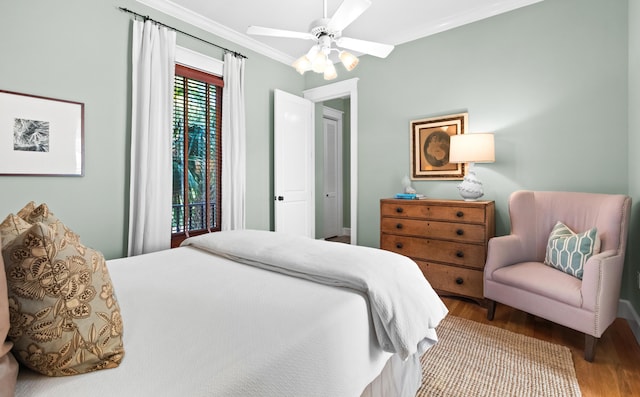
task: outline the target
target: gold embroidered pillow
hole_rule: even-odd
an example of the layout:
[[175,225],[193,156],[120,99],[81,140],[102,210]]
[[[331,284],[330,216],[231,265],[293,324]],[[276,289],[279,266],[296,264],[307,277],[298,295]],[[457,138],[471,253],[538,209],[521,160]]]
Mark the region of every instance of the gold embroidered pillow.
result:
[[[39,222],[43,222],[49,225],[53,223],[59,222],[59,220],[49,209],[46,203],[43,203],[38,206],[32,205],[28,204],[17,214],[22,218],[29,223],[32,224]],[[28,211],[29,207],[32,210]],[[32,204],[33,202],[29,203]]]
[[27,217],[33,212],[36,207],[34,201],[31,201],[25,205],[22,209],[17,212],[17,216],[27,221]]
[[76,235],[59,221],[54,229],[43,222],[37,222],[2,249],[9,292],[9,305],[11,321],[9,337],[14,343],[13,354],[21,363],[48,376],[74,375],[118,366],[124,355],[122,339],[122,324],[119,307],[117,303],[104,258],[101,253],[82,245]]
[[0,241],[3,246],[8,244],[14,239],[32,226],[30,224],[20,217],[13,214],[9,214],[1,224],[0,222]]
[[7,287],[5,275],[4,264],[0,255],[0,395],[14,396],[16,382],[18,371],[18,364],[10,351],[12,346],[11,342],[5,339],[10,328],[10,323]]
[[47,205],[43,203],[36,208],[34,201],[31,201],[18,211],[16,215],[10,213],[1,224],[0,222],[0,239],[3,245],[6,245],[16,237],[26,230],[31,227],[32,224],[40,221],[52,226],[55,227],[57,223],[61,223],[58,218],[53,215],[49,210]]
[[85,249],[85,248],[80,242],[79,236],[66,226],[48,208],[47,204],[44,203],[33,208],[31,212],[23,214],[22,218],[30,224],[41,222],[47,225],[53,229],[54,233],[57,233],[59,229],[64,229],[64,236],[68,243],[76,246],[81,251]]

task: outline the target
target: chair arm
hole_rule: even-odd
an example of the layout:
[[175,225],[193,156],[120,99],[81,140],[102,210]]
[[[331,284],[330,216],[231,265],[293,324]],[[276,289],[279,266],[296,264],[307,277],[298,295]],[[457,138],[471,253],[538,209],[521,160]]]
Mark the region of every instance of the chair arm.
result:
[[604,317],[611,317],[615,318],[619,299],[622,274],[624,263],[624,254],[614,250],[607,250],[591,257],[587,261],[584,266],[581,290],[583,299],[583,308],[594,312],[597,311]]
[[527,249],[525,249],[525,243],[518,235],[510,234],[511,235],[500,236],[491,238],[488,243],[487,258],[484,269],[485,277],[490,279],[493,272],[499,268],[530,260],[532,259],[527,257]]

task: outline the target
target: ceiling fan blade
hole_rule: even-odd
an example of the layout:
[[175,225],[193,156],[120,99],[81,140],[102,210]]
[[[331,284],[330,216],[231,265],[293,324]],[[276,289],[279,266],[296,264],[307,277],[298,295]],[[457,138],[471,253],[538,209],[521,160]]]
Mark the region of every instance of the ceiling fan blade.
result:
[[356,19],[372,4],[370,0],[344,0],[343,2],[336,11],[330,20],[327,25],[329,31],[338,32],[343,30]]
[[292,38],[303,39],[316,40],[316,36],[310,33],[306,32],[301,32],[269,28],[257,26],[250,26],[247,30],[247,34],[252,35],[268,36],[277,37]]
[[345,37],[342,37],[336,40],[336,44],[341,47],[355,51],[372,55],[381,58],[386,58],[391,52],[395,47],[392,45],[362,40]]

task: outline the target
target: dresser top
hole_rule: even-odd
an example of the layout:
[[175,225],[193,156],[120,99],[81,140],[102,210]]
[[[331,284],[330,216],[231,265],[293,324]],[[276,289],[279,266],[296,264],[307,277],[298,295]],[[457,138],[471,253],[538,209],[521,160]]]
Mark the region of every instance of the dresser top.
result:
[[495,202],[494,201],[486,200],[467,201],[463,200],[447,199],[435,199],[430,198],[418,199],[406,199],[384,198],[379,201],[384,202],[398,204],[426,204],[451,205],[460,206],[469,205],[473,206],[482,205],[487,205]]

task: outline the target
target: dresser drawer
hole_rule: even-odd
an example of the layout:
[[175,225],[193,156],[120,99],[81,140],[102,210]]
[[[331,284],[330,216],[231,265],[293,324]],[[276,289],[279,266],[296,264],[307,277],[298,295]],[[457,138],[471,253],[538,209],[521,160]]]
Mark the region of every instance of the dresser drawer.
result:
[[485,246],[478,244],[469,244],[425,238],[420,238],[381,233],[381,248],[386,250],[395,252],[412,258],[433,261],[442,262],[483,269],[485,257]]
[[485,223],[485,209],[478,207],[468,207],[461,205],[421,205],[414,203],[405,203],[397,202],[383,202],[381,205],[381,216],[387,216],[413,218],[419,218],[431,220],[439,220],[456,222]]
[[436,238],[464,242],[484,243],[485,239],[485,225],[475,224],[454,223],[437,221],[427,221],[401,218],[383,217],[381,221],[381,232],[391,234],[414,236],[430,238]]
[[449,266],[420,261],[416,261],[418,265],[427,279],[434,289],[471,297],[481,299],[484,297],[483,290],[483,271]]

